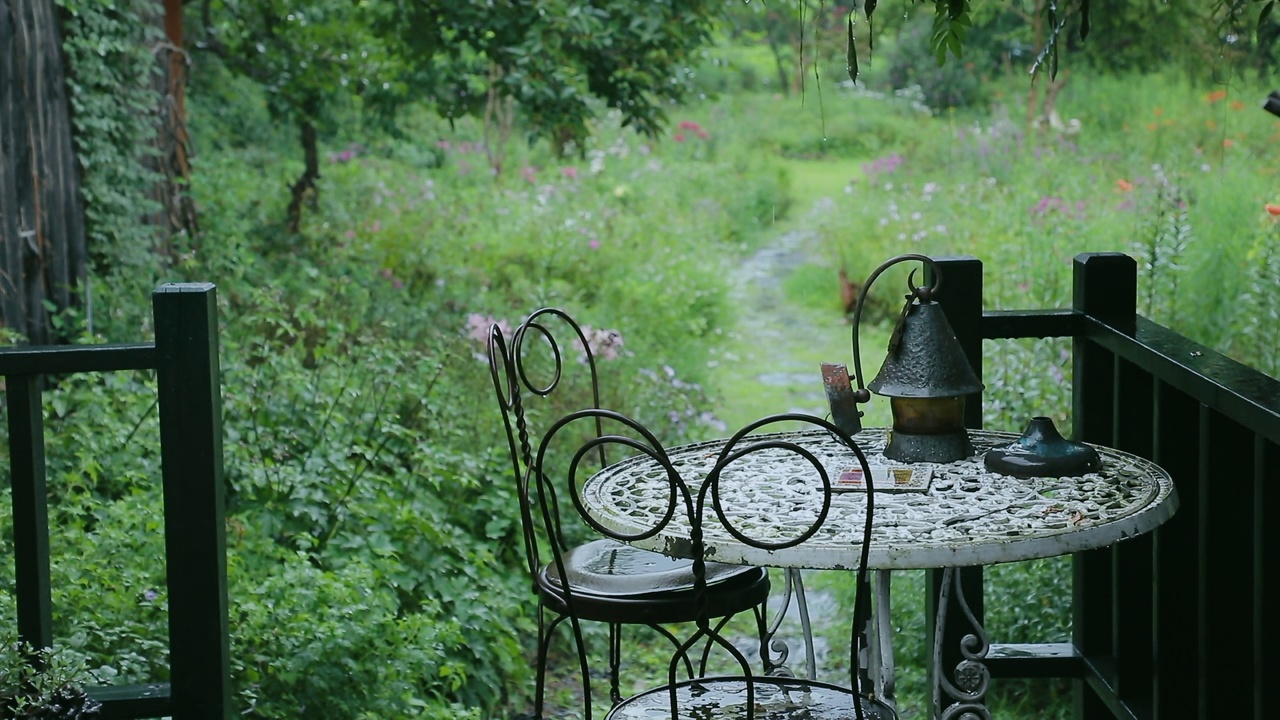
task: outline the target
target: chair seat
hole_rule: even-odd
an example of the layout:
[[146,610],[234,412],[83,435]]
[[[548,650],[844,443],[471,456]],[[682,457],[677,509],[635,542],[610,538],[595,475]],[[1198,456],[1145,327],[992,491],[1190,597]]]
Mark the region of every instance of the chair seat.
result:
[[[849,689],[814,681],[770,676],[753,678],[755,711],[752,720],[856,720],[855,700],[861,704],[863,720],[896,720],[897,716],[891,707],[880,701],[858,696]],[[738,677],[716,677],[685,681],[675,685],[679,718],[739,720],[747,719],[747,681]],[[610,711],[605,720],[650,720],[670,717],[670,686],[663,686],[624,700]]]
[[[667,623],[693,621],[697,615],[694,599],[694,581],[691,560],[670,558],[658,553],[637,548],[609,539],[599,539],[571,549],[562,556],[571,587],[576,612],[580,617],[611,622]],[[765,601],[769,588],[767,571],[763,568],[710,562],[706,564],[708,617],[720,617],[748,609]],[[567,612],[564,585],[555,563],[548,563],[538,575],[538,589],[547,605],[558,612]]]

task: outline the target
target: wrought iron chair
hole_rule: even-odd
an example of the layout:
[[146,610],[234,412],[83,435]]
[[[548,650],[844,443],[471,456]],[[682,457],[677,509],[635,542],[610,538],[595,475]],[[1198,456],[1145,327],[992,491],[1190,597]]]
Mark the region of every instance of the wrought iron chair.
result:
[[[519,501],[526,558],[539,608],[536,671],[535,716],[542,717],[549,646],[556,628],[567,619],[571,626],[583,682],[585,718],[591,719],[591,678],[580,621],[608,623],[610,696],[613,705],[620,701],[619,676],[622,625],[643,625],[652,628],[678,647],[682,643],[664,624],[691,623],[701,616],[726,620],[739,612],[753,611],[762,638],[769,637],[764,627],[764,607],[770,587],[767,571],[758,567],[703,563],[698,593],[704,604],[695,606],[694,561],[675,559],[629,546],[617,538],[603,537],[578,544],[572,542],[573,530],[562,524],[553,488],[538,477],[525,400],[557,396],[570,361],[552,330],[554,324],[563,324],[579,347],[579,361],[589,374],[591,408],[600,406],[598,375],[591,344],[582,327],[560,309],[542,308],[535,312],[507,337],[500,325],[492,325],[487,339],[491,375],[503,419]],[[608,464],[603,445],[591,455],[600,468]],[[598,419],[589,437],[602,437],[602,426]],[[762,641],[762,658],[768,652]],[[691,663],[685,669],[693,676]]]
[[[664,449],[646,428],[623,416],[606,410],[586,410],[565,417],[547,430],[534,461],[535,473],[546,492],[553,490],[544,462],[552,439],[576,423],[607,422],[610,427],[622,427],[622,434],[596,434],[574,450],[562,491],[567,491],[585,522],[604,535],[623,542],[637,542],[658,537],[681,513],[688,522],[688,545],[680,551],[692,556],[697,630],[678,647],[670,663],[668,683],[615,704],[606,720],[650,720],[655,717],[781,720],[786,717],[813,720],[897,720],[893,707],[875,698],[859,661],[868,649],[871,608],[867,565],[874,506],[872,472],[863,453],[849,436],[830,422],[804,414],[773,415],[746,426],[723,445],[708,473],[695,484],[683,477]],[[865,484],[865,508],[850,649],[850,682],[848,687],[787,676],[753,674],[745,655],[721,634],[723,623],[716,623],[704,528],[711,514],[736,541],[763,550],[776,551],[798,546],[819,531],[831,507],[832,482],[818,457],[785,434],[756,434],[762,429],[785,422],[792,428],[797,421],[829,432],[851,450],[862,470]],[[734,465],[756,452],[793,453],[810,466],[821,506],[810,524],[797,528],[793,537],[770,541],[752,538],[750,527],[755,520],[743,517],[740,509],[725,501],[725,496],[759,481],[748,472],[735,473]],[[623,445],[633,453],[646,455],[646,482],[668,485],[669,511],[636,534],[622,534],[603,525],[587,512],[578,488],[583,476],[578,463],[605,444]],[[707,657],[713,647],[723,650],[741,672],[711,677],[705,676]],[[678,681],[678,668],[691,665],[690,653],[701,646],[703,676]],[[685,536],[673,530],[665,539],[668,547]],[[737,485],[728,490],[722,485],[727,472]],[[550,522],[555,508],[544,509]]]

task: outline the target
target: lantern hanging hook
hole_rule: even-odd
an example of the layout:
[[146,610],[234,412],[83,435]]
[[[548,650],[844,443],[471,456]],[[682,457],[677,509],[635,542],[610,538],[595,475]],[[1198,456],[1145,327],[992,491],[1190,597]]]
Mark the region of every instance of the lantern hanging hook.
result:
[[910,292],[905,296],[907,301],[902,313],[905,317],[913,298],[923,303],[932,301],[942,285],[942,273],[940,268],[932,258],[921,254],[912,253],[896,256],[886,261],[873,270],[861,287],[857,296],[852,325],[852,350],[854,366],[854,377],[858,388],[855,392],[856,402],[864,403],[870,401],[870,391],[866,389],[861,364],[859,337],[860,320],[870,286],[889,267],[906,261],[919,261],[930,271],[932,282],[921,286],[916,285],[914,280],[916,269],[912,270],[908,277],[907,283]]

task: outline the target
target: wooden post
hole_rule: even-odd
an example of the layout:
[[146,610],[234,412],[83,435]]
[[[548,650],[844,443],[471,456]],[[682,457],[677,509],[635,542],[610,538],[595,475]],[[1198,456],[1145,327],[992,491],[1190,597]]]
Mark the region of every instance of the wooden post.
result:
[[[1106,661],[1114,656],[1115,624],[1112,616],[1115,566],[1112,549],[1105,548],[1076,554],[1073,558],[1073,641],[1078,650],[1089,659]],[[1136,325],[1136,264],[1131,257],[1117,252],[1078,255],[1074,261],[1073,309],[1122,332],[1132,334]],[[1087,335],[1073,339],[1073,439],[1109,445],[1114,441],[1116,363],[1113,354],[1088,339]],[[1102,717],[1111,714],[1097,693],[1082,681],[1076,681],[1076,718]],[[1107,681],[1115,684],[1115,669],[1101,671]]]
[[224,485],[216,291],[212,284],[166,284],[157,289],[153,297],[156,331],[156,344],[168,578],[171,691],[174,720],[226,720],[231,714],[230,660],[225,547]]
[[35,649],[52,647],[50,555],[41,394],[42,379],[40,375],[6,376],[6,400],[8,421],[16,580],[18,625],[19,637]]
[[[935,258],[942,276],[937,302],[941,305],[970,365],[980,380],[982,376],[982,318],[983,270],[981,261],[973,256]],[[943,635],[941,668],[944,673],[951,672],[963,658],[961,651],[961,640],[973,630],[965,625],[963,612],[953,594],[947,609],[948,622]],[[977,622],[984,623],[984,583],[982,566],[958,569],[962,591]],[[934,638],[943,573],[941,569],[928,570],[926,602],[926,637]],[[981,393],[968,396],[965,408],[965,427],[977,429],[982,427]]]

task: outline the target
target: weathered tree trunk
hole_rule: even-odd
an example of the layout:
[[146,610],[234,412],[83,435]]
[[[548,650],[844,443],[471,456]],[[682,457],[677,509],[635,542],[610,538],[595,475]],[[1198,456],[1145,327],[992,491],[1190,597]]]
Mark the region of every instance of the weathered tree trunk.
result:
[[198,231],[196,210],[193,201],[186,192],[186,182],[190,177],[190,142],[186,124],[185,97],[188,57],[184,48],[182,0],[164,0],[163,7],[157,6],[157,12],[152,21],[162,28],[164,40],[153,45],[157,71],[152,77],[152,87],[157,100],[155,123],[156,133],[155,140],[156,154],[145,156],[145,161],[158,178],[152,189],[152,196],[160,209],[147,222],[159,230],[158,251],[171,263],[175,260],[171,239],[176,234],[196,235]]
[[60,33],[57,26],[53,0],[0,0],[0,243],[0,324],[24,335],[31,343],[47,343],[54,340],[45,301],[58,308],[79,307],[86,270],[86,254],[83,207],[79,189],[79,176],[74,154]]
[[307,113],[300,121],[300,138],[304,153],[305,168],[302,174],[291,187],[291,201],[288,207],[288,228],[291,233],[298,233],[300,229],[303,203],[315,191],[316,181],[320,178],[318,156],[318,146],[316,129],[311,119],[314,106],[309,106],[305,109]]

